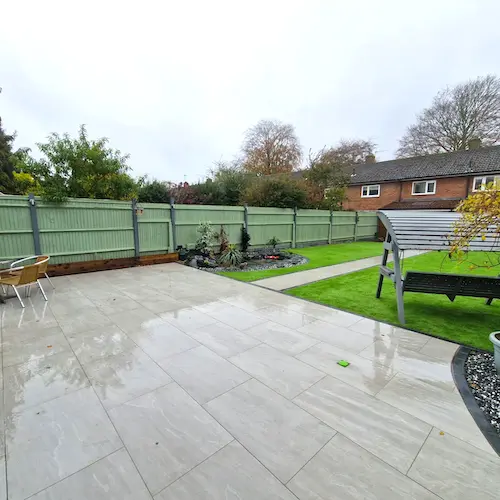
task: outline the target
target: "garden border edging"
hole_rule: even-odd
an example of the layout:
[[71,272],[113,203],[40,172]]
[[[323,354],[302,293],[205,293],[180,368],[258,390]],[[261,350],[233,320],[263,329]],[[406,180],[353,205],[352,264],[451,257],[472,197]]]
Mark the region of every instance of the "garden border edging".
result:
[[462,398],[464,403],[475,422],[495,452],[500,456],[500,435],[494,429],[488,421],[485,415],[477,403],[470,389],[465,376],[465,363],[470,352],[476,349],[474,349],[461,345],[457,350],[451,362],[451,370],[455,384]]

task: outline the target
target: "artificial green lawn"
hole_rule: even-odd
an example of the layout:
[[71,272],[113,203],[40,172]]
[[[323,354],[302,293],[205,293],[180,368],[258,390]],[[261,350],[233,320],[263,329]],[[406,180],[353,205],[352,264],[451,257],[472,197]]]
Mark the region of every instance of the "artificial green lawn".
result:
[[287,250],[304,256],[310,259],[308,263],[292,267],[259,271],[223,272],[217,274],[248,282],[266,278],[327,266],[360,259],[370,257],[381,255],[382,251],[382,247],[381,243],[373,242],[355,242],[349,243],[326,245]]
[[[500,330],[500,300],[494,300],[491,306],[485,306],[485,299],[464,297],[457,297],[453,303],[445,296],[408,292],[404,296],[406,324],[407,328],[442,337],[469,346],[492,350],[488,337],[491,332]],[[286,293],[389,323],[398,324],[396,300],[394,285],[390,279],[385,278],[381,299],[375,298],[379,274],[378,267],[368,269],[299,287],[287,291]],[[404,260],[403,274],[409,270],[463,274],[490,275],[497,276],[500,271],[498,267],[470,269],[471,262],[484,265],[486,254],[479,252],[470,252],[466,262],[460,263],[450,260],[445,252],[433,252]]]

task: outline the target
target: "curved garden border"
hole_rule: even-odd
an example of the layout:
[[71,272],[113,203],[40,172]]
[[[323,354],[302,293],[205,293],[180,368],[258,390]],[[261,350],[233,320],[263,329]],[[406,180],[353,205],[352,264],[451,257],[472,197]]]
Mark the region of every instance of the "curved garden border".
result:
[[451,368],[453,377],[458,390],[466,406],[477,425],[489,443],[499,456],[500,454],[500,436],[491,425],[477,403],[470,389],[465,376],[465,363],[469,354],[473,349],[460,345],[455,354],[451,363]]

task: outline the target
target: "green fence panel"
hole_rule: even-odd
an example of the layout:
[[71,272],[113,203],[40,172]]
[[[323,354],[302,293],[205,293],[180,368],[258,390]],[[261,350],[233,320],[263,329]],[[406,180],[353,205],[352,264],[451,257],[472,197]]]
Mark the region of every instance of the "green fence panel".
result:
[[298,210],[297,215],[297,244],[301,246],[305,244],[312,243],[328,242],[330,222],[330,211],[326,210]]
[[355,238],[356,212],[333,212],[332,217],[332,242],[341,241],[347,241],[354,240]]
[[378,218],[375,212],[358,212],[357,237],[357,239],[375,239],[378,229]]
[[241,240],[241,229],[244,224],[244,207],[230,206],[188,205],[180,205],[175,205],[176,215],[176,225],[177,245],[181,245],[187,248],[194,248],[196,241],[199,236],[197,229],[200,223],[209,221],[215,231],[219,232],[222,224],[228,236],[229,242],[233,244],[240,244]]
[[65,263],[82,261],[130,257],[134,257],[134,246],[131,203],[124,201],[72,199],[61,205],[56,205],[37,200],[37,212],[40,231],[41,252],[51,256],[51,263]]
[[6,195],[0,197],[0,260],[5,260],[16,259],[32,255],[35,253],[30,213],[27,196],[12,196]]
[[173,251],[172,244],[172,238],[171,217],[170,212],[171,208],[170,204],[138,203],[138,209],[139,243],[140,255],[149,255],[169,253]]
[[251,239],[250,244],[253,246],[264,246],[273,237],[277,237],[281,243],[290,245],[292,244],[294,209],[286,209],[262,207],[248,207],[248,229]]

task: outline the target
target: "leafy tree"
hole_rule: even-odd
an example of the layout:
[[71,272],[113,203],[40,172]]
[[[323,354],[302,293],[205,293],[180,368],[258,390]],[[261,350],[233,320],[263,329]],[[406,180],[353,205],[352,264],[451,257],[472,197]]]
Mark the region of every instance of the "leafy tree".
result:
[[94,140],[89,139],[85,126],[81,125],[77,139],[73,139],[67,133],[62,136],[55,133],[51,134],[46,143],[36,144],[44,156],[40,161],[27,157],[18,166],[21,172],[30,174],[40,186],[42,196],[49,201],[58,202],[64,202],[69,197],[81,197],[101,199],[105,198],[121,200],[131,199],[136,195],[137,187],[136,183],[128,173],[130,169],[127,165],[128,155],[122,155],[120,151],[109,148],[107,137]]
[[350,178],[348,167],[358,163],[364,163],[367,156],[373,154],[376,146],[373,142],[364,140],[343,140],[336,146],[322,149],[315,153],[309,152],[309,168],[305,171],[304,176],[310,184],[311,190],[312,202],[319,208],[334,210],[340,210],[346,195],[346,191]]
[[[489,185],[486,189],[472,194],[458,205],[456,210],[463,215],[455,224],[453,238],[451,239],[450,256],[464,257],[469,245],[474,239],[479,238],[486,240],[488,229],[494,226],[496,231],[492,246],[498,246],[500,235],[500,187],[493,185]],[[488,255],[484,266],[489,267],[493,264],[491,259]],[[476,262],[473,267],[481,267]],[[498,265],[498,261],[493,265]]]
[[242,148],[242,152],[243,156],[242,163],[244,170],[260,175],[288,173],[299,167],[302,157],[302,152],[301,147],[293,126],[289,124],[284,124],[278,121],[272,120],[262,120],[254,126],[247,130]]
[[309,200],[308,187],[303,179],[295,179],[286,174],[273,176],[265,176],[257,178],[251,185],[249,185],[243,194],[243,201],[251,206],[264,207],[292,208],[296,206],[299,208],[307,208],[309,205]]
[[212,172],[213,179],[212,184],[214,204],[227,205],[236,205],[240,204],[242,194],[248,185],[254,177],[253,174],[245,172],[241,167],[238,162],[229,162],[231,163],[218,162],[215,169]]
[[0,119],[0,192],[7,193],[12,193],[14,186],[14,180],[13,176],[14,166],[12,149],[12,145],[16,135],[8,135],[3,128],[1,118]]
[[154,180],[150,181],[145,177],[139,180],[139,185],[137,198],[139,202],[148,203],[170,203],[171,191],[172,187],[170,183]]
[[488,75],[440,91],[434,98],[430,107],[426,108],[417,116],[416,123],[410,126],[400,141],[399,148],[396,153],[398,157],[418,156],[466,149],[470,139],[480,138],[485,145],[494,145],[500,141],[500,79],[493,75]]

